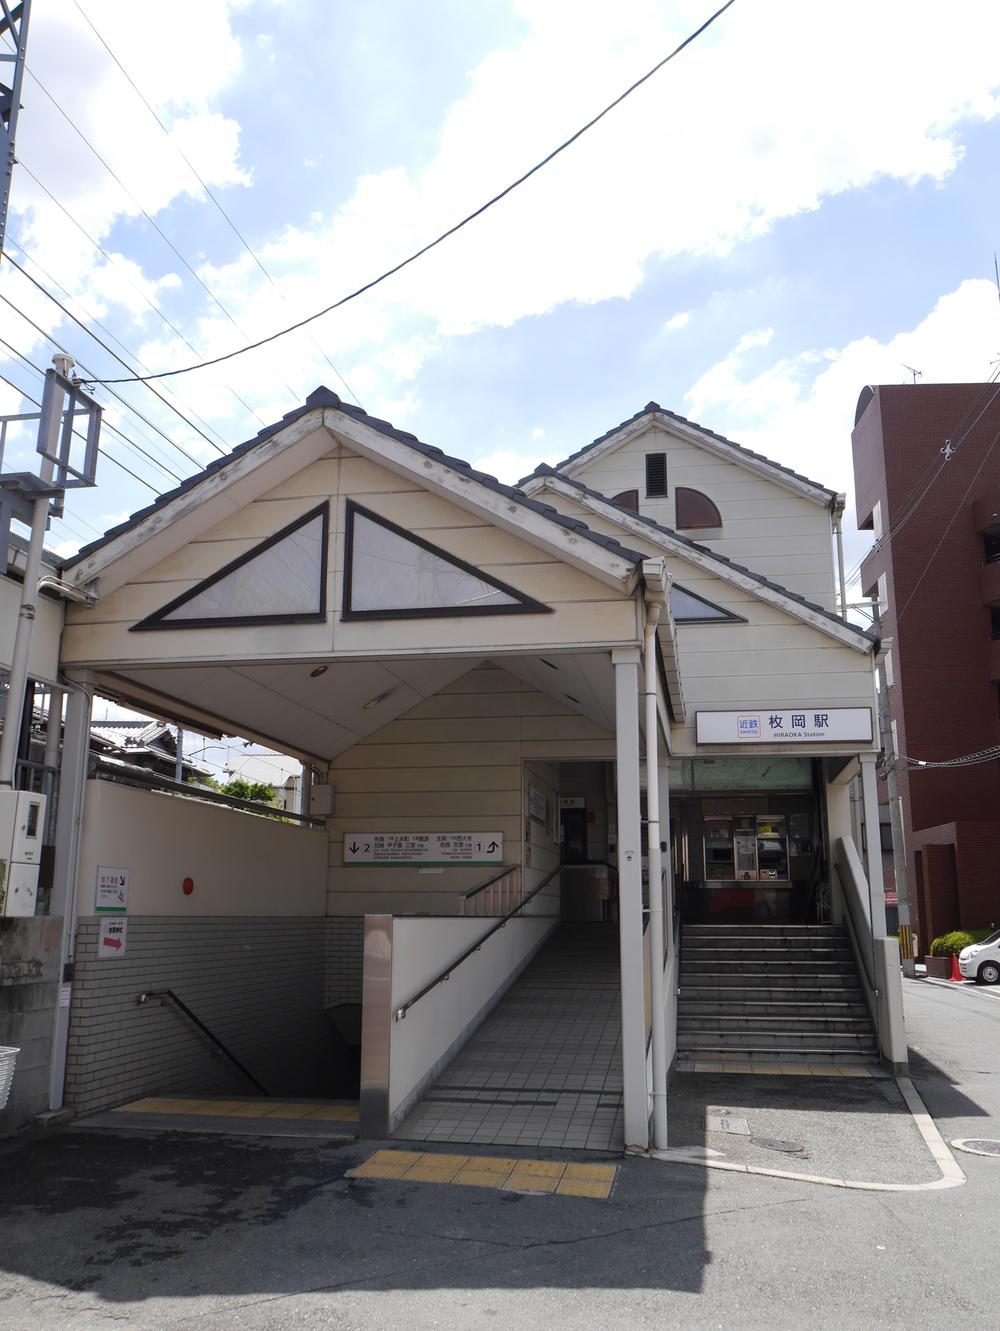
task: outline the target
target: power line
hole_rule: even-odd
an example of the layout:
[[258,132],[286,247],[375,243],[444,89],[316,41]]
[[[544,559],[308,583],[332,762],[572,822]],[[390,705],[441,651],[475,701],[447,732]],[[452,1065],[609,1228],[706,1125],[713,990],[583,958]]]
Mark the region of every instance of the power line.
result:
[[[127,368],[127,363],[99,338],[11,256],[4,250],[4,257],[30,282],[59,308],[63,314],[75,323],[112,357]],[[107,391],[153,430],[197,468],[202,469],[201,463],[141,412],[113,389],[108,387]],[[144,385],[185,423],[223,456],[226,452],[194,425],[155,389],[148,385]],[[45,332],[7,298],[0,296],[47,339],[59,345],[49,334]]]
[[[154,457],[108,422],[107,428],[120,436],[126,444],[145,457],[179,484],[183,478]],[[0,299],[12,309],[43,337],[64,354],[71,355],[63,345],[15,305],[0,292]],[[45,371],[4,341],[6,346],[44,380]]]
[[[19,159],[20,169],[32,180],[112,267],[121,272],[125,280],[174,334],[191,350],[197,355],[198,351],[155,302],[125,273],[112,255],[92,237],[60,200],[49,190],[24,162]],[[263,427],[266,423],[235,389],[226,383],[226,388],[249,413],[255,417]],[[108,384],[137,381],[144,382],[151,378],[164,377],[163,376],[132,376],[128,379],[108,380],[94,380],[89,382]]]
[[[261,272],[282,299],[287,304],[286,296],[202,176],[177,142],[158,113],[143,93],[91,19],[85,12],[77,0],[73,0],[74,5],[95,36],[141,101],[205,193]],[[362,404],[345,378],[310,332],[308,337],[348,393],[361,408]]]
[[[25,69],[34,82],[62,117],[146,220],[242,337],[248,336],[225,306],[183,254],[136,197],[90,140],[76,124],[62,106],[30,68],[26,64]],[[278,376],[279,382],[294,398],[298,396],[294,388]]]
[[[61,283],[46,270],[35,256],[19,241],[11,237],[8,232],[2,253],[11,265],[18,271],[105,351],[127,370],[133,368],[116,353],[65,305],[54,296],[15,259],[6,248],[6,244],[13,243],[29,261],[35,265],[45,278],[61,291],[67,298],[78,305],[92,324],[99,328],[142,368],[146,368],[140,358],[101,322]],[[150,384],[142,384],[191,430],[223,456],[228,451],[216,443],[172,402]],[[211,424],[197,414],[188,404],[184,404],[192,417],[214,433],[221,444],[225,444],[223,437]],[[182,451],[177,443],[171,440],[175,448]],[[165,388],[169,393],[175,390]]]
[[890,528],[854,566],[845,580],[845,585],[850,585],[859,579],[863,564],[875,553],[887,547],[914,515],[925,497],[948,463],[979,423],[1000,394],[1000,385],[989,397],[970,424],[968,419],[979,407],[985,396],[987,387],[996,382],[1000,374],[1000,365],[991,374],[980,392],[967,407],[940,451],[940,461],[936,458],[931,461],[903,504],[901,512],[895,519]]
[[[673,50],[570,136],[529,169],[473,211],[413,253],[366,283],[318,311],[266,337],[225,354],[184,367],[133,378],[144,381],[168,378],[216,365],[257,349],[306,326],[373,289],[418,260],[485,213],[542,170],[676,57],[714,23],[736,0],[727,1]],[[89,380],[91,384],[115,384],[134,380]]]
[[[159,497],[162,492],[117,459],[104,448],[100,448],[99,453],[105,458],[155,494]],[[3,374],[0,374],[0,381],[4,382],[24,399],[41,410],[41,403]]]

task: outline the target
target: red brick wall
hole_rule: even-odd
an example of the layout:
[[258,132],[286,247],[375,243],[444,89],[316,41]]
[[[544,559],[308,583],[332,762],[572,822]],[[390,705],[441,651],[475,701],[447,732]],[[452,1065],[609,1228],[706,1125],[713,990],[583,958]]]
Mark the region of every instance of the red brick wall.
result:
[[[972,512],[975,501],[1000,491],[1000,394],[991,402],[995,387],[981,384],[884,386],[877,388],[853,435],[857,509],[862,521],[880,499],[884,530],[892,530],[941,459],[941,449],[949,438],[957,448],[904,526],[862,567],[863,587],[869,591],[883,572],[887,574],[889,604],[883,618],[883,636],[892,638],[896,686],[889,695],[901,753],[926,760],[950,759],[1000,742],[996,688],[989,676],[990,618],[979,594],[983,549]],[[920,830],[952,822],[990,823],[1000,811],[1000,762],[963,769],[898,773],[910,861],[908,868],[911,901],[916,897],[912,851]],[[968,877],[969,910],[984,908],[984,854],[977,834],[964,861],[956,851],[959,899],[963,901]]]

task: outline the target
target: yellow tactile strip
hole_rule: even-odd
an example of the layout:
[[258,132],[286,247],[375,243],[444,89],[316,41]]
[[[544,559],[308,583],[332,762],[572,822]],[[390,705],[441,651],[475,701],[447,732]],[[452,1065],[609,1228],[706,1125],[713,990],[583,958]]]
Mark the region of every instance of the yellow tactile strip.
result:
[[133,1113],[175,1114],[207,1116],[296,1119],[318,1121],[357,1122],[358,1110],[355,1105],[308,1102],[290,1102],[266,1100],[201,1100],[186,1098],[164,1098],[148,1097],[118,1107],[116,1112]]
[[347,1173],[348,1177],[441,1183],[538,1193],[547,1193],[601,1199],[610,1198],[617,1172],[616,1165],[578,1164],[553,1161],[429,1153],[389,1149],[382,1149],[375,1152],[360,1165]]

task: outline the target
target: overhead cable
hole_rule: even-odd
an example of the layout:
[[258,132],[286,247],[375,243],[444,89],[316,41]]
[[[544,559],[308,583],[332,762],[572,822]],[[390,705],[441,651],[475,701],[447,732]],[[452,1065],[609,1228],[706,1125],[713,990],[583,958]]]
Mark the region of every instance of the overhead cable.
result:
[[128,379],[88,380],[93,384],[108,384],[169,378],[219,364],[257,349],[310,324],[327,314],[349,303],[378,286],[434,249],[492,208],[544,168],[597,124],[705,32],[736,0],[727,0],[711,16],[667,55],[582,126],[539,161],[488,200],[426,244],[376,277],[312,314],[259,340],[219,356],[183,367]]

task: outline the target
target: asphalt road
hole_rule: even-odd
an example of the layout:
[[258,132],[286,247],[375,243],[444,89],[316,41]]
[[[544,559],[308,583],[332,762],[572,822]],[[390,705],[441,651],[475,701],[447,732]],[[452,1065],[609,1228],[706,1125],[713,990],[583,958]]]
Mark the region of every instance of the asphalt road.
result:
[[[994,1288],[1000,1237],[1000,1159],[960,1155],[969,1183],[952,1191],[907,1194],[861,1193],[630,1158],[609,1201],[344,1178],[345,1171],[371,1151],[368,1144],[68,1130],[33,1141],[9,1143],[0,1151],[0,1329],[16,1331],[85,1331],[117,1325],[132,1331],[330,1331],[453,1331],[514,1325],[520,1331],[631,1328],[889,1328],[973,1322],[986,1328],[1000,1324]],[[1000,1136],[1000,996],[978,989],[905,983],[915,1082],[946,1138]]]

